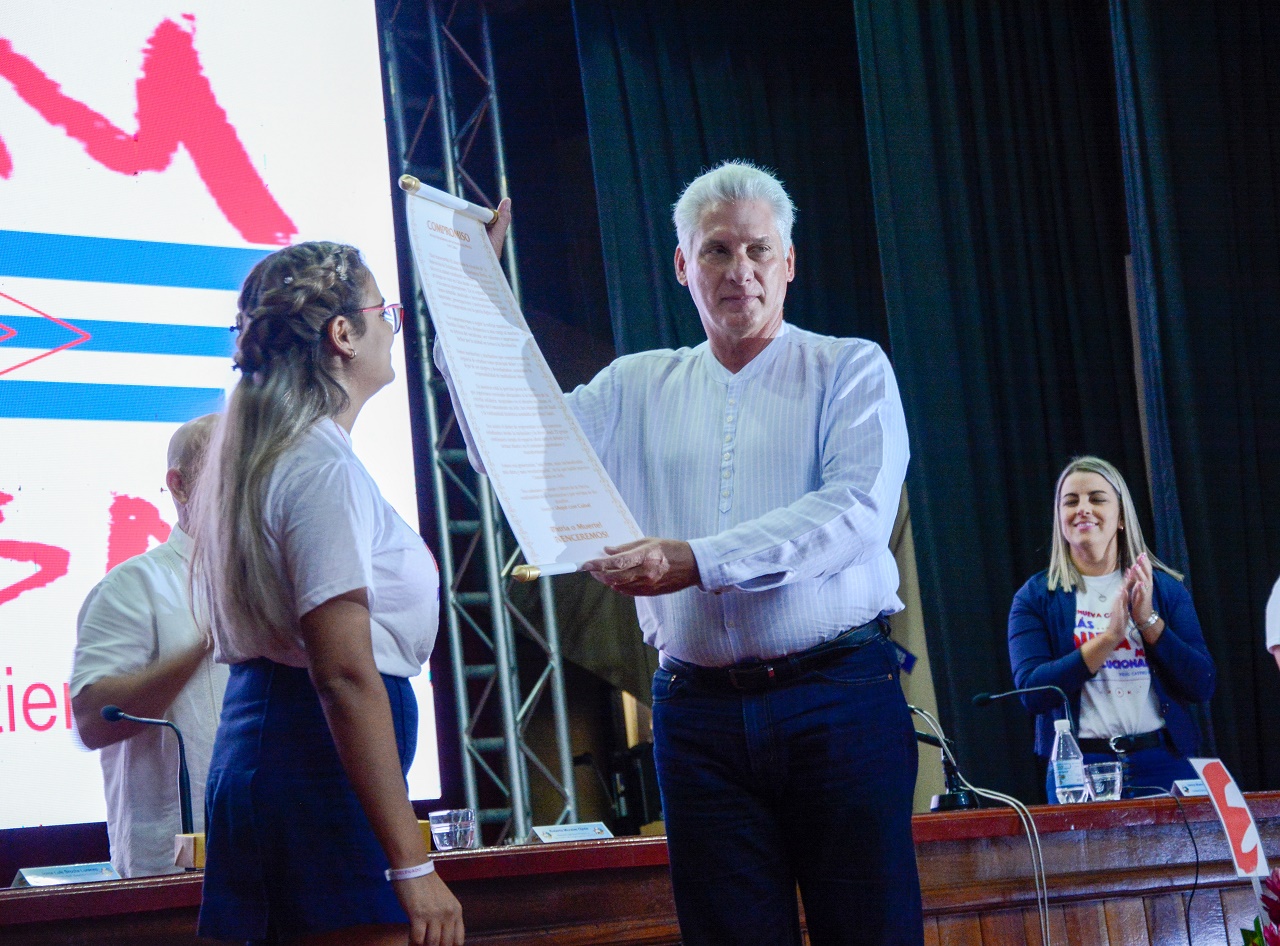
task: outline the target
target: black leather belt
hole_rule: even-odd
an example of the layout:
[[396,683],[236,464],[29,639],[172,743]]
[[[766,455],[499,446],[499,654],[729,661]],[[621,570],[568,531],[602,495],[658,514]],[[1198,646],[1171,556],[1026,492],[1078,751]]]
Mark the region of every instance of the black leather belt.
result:
[[1163,746],[1167,738],[1167,729],[1162,729],[1140,734],[1116,736],[1109,739],[1091,738],[1083,738],[1078,741],[1081,751],[1087,753],[1097,753],[1114,755],[1124,753],[1130,753]]
[[664,654],[660,655],[659,662],[661,667],[675,675],[686,675],[700,685],[729,691],[750,693],[766,691],[783,685],[807,673],[823,668],[849,653],[887,634],[887,622],[879,617],[864,625],[847,630],[830,640],[803,651],[766,660],[754,661],[723,668],[705,667],[685,662]]

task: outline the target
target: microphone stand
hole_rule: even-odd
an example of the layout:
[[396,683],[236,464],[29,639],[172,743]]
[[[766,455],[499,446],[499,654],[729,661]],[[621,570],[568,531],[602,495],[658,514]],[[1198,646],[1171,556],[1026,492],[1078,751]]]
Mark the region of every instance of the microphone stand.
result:
[[178,781],[182,834],[191,834],[194,830],[190,781],[184,739],[180,729],[170,720],[139,717],[128,714],[115,705],[103,706],[101,716],[109,722],[118,722],[124,720],[142,724],[164,726],[172,730],[177,737],[179,756]]
[[981,806],[975,793],[963,787],[957,769],[945,752],[941,756],[946,792],[932,796],[930,810],[936,812],[977,809]]
[[916,730],[916,741],[941,749],[941,763],[943,768],[946,791],[931,798],[930,810],[936,812],[978,809],[980,805],[978,798],[973,792],[963,787],[957,768],[950,758],[941,739],[933,735]]

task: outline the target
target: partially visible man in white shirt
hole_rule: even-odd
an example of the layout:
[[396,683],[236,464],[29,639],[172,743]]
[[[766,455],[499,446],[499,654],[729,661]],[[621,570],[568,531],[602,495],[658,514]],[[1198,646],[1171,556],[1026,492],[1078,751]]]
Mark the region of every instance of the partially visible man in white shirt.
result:
[[1265,624],[1266,642],[1268,649],[1274,656],[1279,667],[1280,665],[1280,579],[1277,579],[1267,604],[1265,614]]
[[169,441],[166,481],[179,519],[166,543],[116,566],[89,594],[81,608],[71,684],[72,702],[78,734],[86,748],[101,749],[112,865],[124,878],[179,872],[174,865],[174,837],[181,829],[177,738],[167,727],[103,720],[102,708],[114,704],[133,716],[170,719],[183,732],[189,765],[195,830],[202,831],[204,787],[229,668],[213,663],[207,636],[197,625],[189,605],[188,574],[191,551],[187,506],[217,415],[207,415],[184,424]]

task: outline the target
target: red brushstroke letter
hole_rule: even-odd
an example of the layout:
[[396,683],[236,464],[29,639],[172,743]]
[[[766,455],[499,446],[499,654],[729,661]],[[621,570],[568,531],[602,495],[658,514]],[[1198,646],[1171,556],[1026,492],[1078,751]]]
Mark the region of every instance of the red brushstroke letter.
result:
[[[249,243],[287,245],[298,230],[268,190],[216,98],[196,52],[193,32],[166,18],[154,31],[144,53],[142,74],[137,83],[137,131],[130,135],[84,104],[63,94],[60,87],[30,60],[17,53],[7,39],[0,39],[0,75],[11,83],[17,93],[51,125],[64,128],[102,166],[124,175],[166,170],[179,144],[185,145],[205,185],[224,216]],[[13,162],[0,142],[0,176],[8,177]]]
[[[0,559],[32,563],[37,566],[37,571],[23,580],[5,587],[0,587],[0,605],[12,600],[24,592],[43,587],[67,574],[70,556],[67,550],[55,546],[39,543],[8,540],[0,540]],[[0,492],[0,507],[14,500],[13,495]],[[0,512],[0,523],[5,519]]]
[[147,551],[152,538],[164,543],[169,537],[172,528],[160,517],[158,509],[148,501],[140,498],[116,495],[110,508],[110,520],[107,571],[124,561]]

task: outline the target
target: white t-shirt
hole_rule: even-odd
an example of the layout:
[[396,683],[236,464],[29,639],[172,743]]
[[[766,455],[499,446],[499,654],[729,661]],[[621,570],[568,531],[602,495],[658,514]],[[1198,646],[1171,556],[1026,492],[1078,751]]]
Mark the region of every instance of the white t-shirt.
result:
[[1266,643],[1269,650],[1280,645],[1280,578],[1273,587],[1266,607],[1265,618]]
[[[70,693],[74,696],[103,678],[134,672],[197,645],[202,636],[191,614],[186,584],[192,540],[176,526],[165,544],[117,565],[89,594],[80,611]],[[174,837],[182,828],[177,784],[178,762],[177,738],[167,727],[147,726],[141,733],[101,749],[112,865],[122,876],[131,877],[178,872],[174,862]],[[182,730],[187,753],[195,831],[203,831],[203,802],[206,779],[228,671],[207,656],[163,716]]]
[[[355,454],[345,431],[329,418],[318,422],[278,459],[269,481],[264,502],[264,526],[270,555],[280,575],[291,613],[298,618],[338,595],[364,587],[368,592],[375,663],[380,673],[401,677],[416,676],[428,658],[437,635],[439,612],[439,575],[433,558],[420,536],[395,512]],[[226,664],[262,657],[294,667],[308,666],[300,627],[289,642],[272,641],[255,628],[221,627],[215,629],[215,659]]]
[[[1117,735],[1146,733],[1164,727],[1157,696],[1151,685],[1151,675],[1145,653],[1145,643],[1131,619],[1126,628],[1127,637],[1110,655],[1094,677],[1086,682],[1081,693],[1079,732],[1081,738],[1108,738]],[[1090,638],[1105,632],[1110,620],[1112,604],[1122,584],[1122,572],[1118,570],[1107,576],[1084,577],[1082,586],[1077,588],[1074,640],[1077,649]]]

